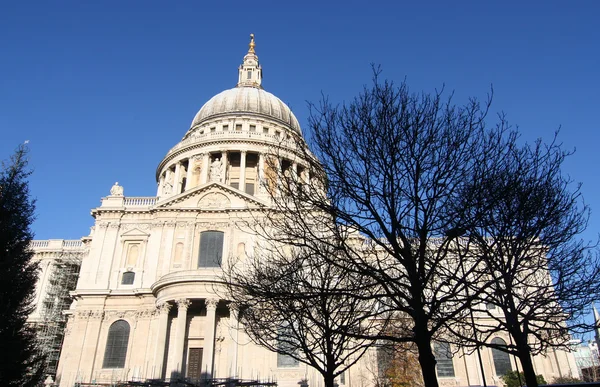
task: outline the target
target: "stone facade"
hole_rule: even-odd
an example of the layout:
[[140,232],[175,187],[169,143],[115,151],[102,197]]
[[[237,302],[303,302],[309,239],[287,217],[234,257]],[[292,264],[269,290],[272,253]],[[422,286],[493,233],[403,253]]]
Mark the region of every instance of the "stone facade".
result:
[[[276,97],[262,89],[262,70],[252,40],[249,50],[238,70],[238,85],[215,96],[200,109],[182,140],[167,152],[156,171],[157,195],[150,197],[127,197],[122,186],[116,183],[98,207],[92,210],[95,223],[89,236],[84,238],[85,252],[76,289],[72,293],[74,300],[67,313],[68,321],[57,376],[59,386],[70,387],[77,382],[98,383],[184,376],[193,379],[204,377],[254,379],[274,379],[282,386],[297,386],[301,379],[307,378],[311,386],[322,386],[322,379],[307,366],[278,367],[277,355],[253,344],[239,327],[236,311],[230,309],[219,277],[230,256],[240,256],[254,249],[258,243],[255,236],[243,230],[239,225],[260,215],[259,210],[269,206],[269,190],[277,190],[276,168],[282,168],[309,182],[311,178],[309,161],[299,158],[294,145],[302,135],[299,123],[287,106]],[[454,377],[440,378],[442,385],[463,386],[482,385],[482,378],[476,355],[459,352],[453,359]],[[377,373],[376,349],[338,380],[339,384],[346,386],[372,386]],[[535,367],[548,378],[572,372],[570,355],[563,352],[554,352],[535,358]],[[483,361],[488,384],[498,384],[491,351],[483,350]],[[271,148],[277,146],[279,160],[273,160]]]

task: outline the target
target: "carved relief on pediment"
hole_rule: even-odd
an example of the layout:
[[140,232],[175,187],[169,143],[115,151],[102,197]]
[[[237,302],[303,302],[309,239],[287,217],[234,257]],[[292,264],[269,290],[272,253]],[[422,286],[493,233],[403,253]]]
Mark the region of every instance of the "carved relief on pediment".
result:
[[198,202],[198,206],[202,209],[218,209],[227,208],[231,206],[231,202],[229,198],[225,195],[221,193],[216,192],[212,192],[203,196]]

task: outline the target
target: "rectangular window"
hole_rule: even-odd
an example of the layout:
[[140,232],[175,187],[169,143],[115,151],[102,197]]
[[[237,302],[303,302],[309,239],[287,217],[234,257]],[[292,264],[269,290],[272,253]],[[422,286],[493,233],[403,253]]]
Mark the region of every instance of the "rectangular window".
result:
[[299,361],[288,354],[291,353],[297,353],[298,351],[292,343],[294,342],[293,337],[291,337],[289,327],[279,327],[279,335],[278,348],[286,353],[277,353],[277,367],[299,367]]
[[223,125],[222,129],[223,131],[227,131],[228,129],[228,125]]
[[452,358],[452,354],[449,343],[439,342],[434,344],[434,355],[436,359],[437,363],[437,369],[438,377],[454,377],[455,375]]
[[121,284],[124,285],[131,285],[134,283],[135,273],[133,272],[127,271],[122,274],[122,279]]
[[235,129],[237,131],[241,131],[242,129],[242,125],[240,124],[236,124]]
[[198,268],[221,267],[223,248],[223,239],[224,233],[217,231],[207,231],[201,233],[200,244],[200,254],[198,264]]
[[252,77],[252,71],[247,71],[247,78],[249,81]]
[[263,127],[263,133],[265,134],[269,134],[269,128],[267,127]]
[[250,125],[249,127],[249,131],[251,132],[255,132],[256,130],[256,126],[254,125]]
[[210,130],[210,132],[215,132],[216,130],[216,128],[215,127],[211,127]]
[[251,195],[254,195],[254,183],[246,183],[246,188],[245,192]]

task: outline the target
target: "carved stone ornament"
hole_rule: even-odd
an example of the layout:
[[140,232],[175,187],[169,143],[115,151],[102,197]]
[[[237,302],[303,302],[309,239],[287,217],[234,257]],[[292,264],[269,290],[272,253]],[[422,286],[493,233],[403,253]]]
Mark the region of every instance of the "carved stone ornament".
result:
[[219,299],[211,298],[207,299],[205,299],[205,303],[207,308],[207,310],[215,310],[219,301]]
[[156,310],[158,313],[159,314],[168,314],[172,306],[172,305],[166,302],[165,302],[156,306]]
[[230,200],[226,195],[219,193],[213,192],[207,194],[200,199],[197,206],[201,208],[212,209],[226,208],[230,207]]
[[136,319],[145,319],[152,318],[155,314],[156,310],[154,309],[144,309],[142,310],[138,310],[135,315]]
[[126,317],[132,318],[136,316],[136,311],[130,311],[107,311],[106,314],[109,317],[115,317],[119,319],[123,319]]
[[76,317],[81,319],[85,319],[98,320],[103,318],[104,316],[104,311],[102,310],[81,310],[76,312]]
[[210,173],[209,180],[212,181],[219,181],[221,180],[223,165],[221,159],[217,158],[211,163],[210,168]]
[[178,308],[178,310],[182,310],[183,309],[187,310],[191,302],[189,299],[181,298],[183,299],[179,299],[176,301]]
[[124,191],[123,186],[120,186],[118,182],[115,182],[110,191],[110,195],[113,196],[122,196],[124,195]]

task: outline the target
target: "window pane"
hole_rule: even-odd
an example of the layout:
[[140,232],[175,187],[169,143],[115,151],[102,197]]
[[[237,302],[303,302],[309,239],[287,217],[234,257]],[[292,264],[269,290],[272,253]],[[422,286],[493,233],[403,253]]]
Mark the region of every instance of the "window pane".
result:
[[119,320],[110,325],[107,341],[103,363],[103,368],[123,368],[125,364],[125,360],[127,352],[127,347],[130,330],[129,324],[124,320]]
[[221,265],[223,245],[223,232],[213,231],[207,231],[202,233],[201,232],[200,245],[200,255],[198,263],[198,267],[220,267]]
[[245,192],[251,195],[254,195],[254,183],[246,183],[246,188]]
[[134,283],[135,274],[136,273],[132,272],[127,271],[129,272],[124,272],[122,276],[122,280],[121,284],[125,284],[129,285]]
[[437,367],[438,377],[454,377],[455,375],[453,366],[452,355],[449,344],[444,342],[434,343],[434,355],[436,359],[437,363]]
[[[511,366],[510,361],[509,354],[496,348],[492,348],[492,353],[494,364],[496,371],[496,375],[502,376],[511,371]],[[495,338],[492,340],[492,344],[500,345],[505,347],[506,343],[503,339],[499,338]]]
[[[298,367],[300,362],[289,355],[278,353],[277,356],[277,367]],[[290,342],[279,339],[281,340],[278,343],[278,348],[289,353],[297,353],[297,349],[293,348]],[[281,327],[279,330],[279,336],[283,338],[284,336],[288,340],[290,339],[285,336],[289,336],[289,328]]]

